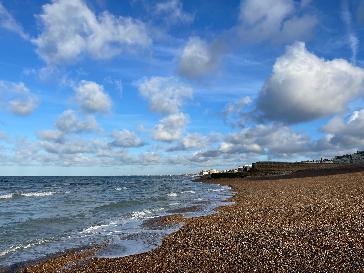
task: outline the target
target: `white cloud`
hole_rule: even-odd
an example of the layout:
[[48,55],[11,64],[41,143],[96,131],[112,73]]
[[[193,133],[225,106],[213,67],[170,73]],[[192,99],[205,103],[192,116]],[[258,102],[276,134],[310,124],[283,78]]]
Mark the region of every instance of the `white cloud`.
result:
[[293,158],[298,155],[300,156],[314,152],[320,152],[316,143],[311,140],[308,136],[295,132],[287,126],[283,126],[276,124],[272,124],[270,125],[259,125],[249,128],[245,128],[238,132],[237,133],[227,134],[221,143],[217,147],[213,147],[205,151],[199,152],[194,154],[191,160],[193,161],[202,162],[210,160],[214,158],[225,158],[223,159],[234,158],[240,156],[248,158],[254,158],[258,156],[265,156],[269,158]]
[[81,81],[77,88],[75,90],[76,94],[76,98],[78,102],[83,110],[90,113],[101,112],[109,112],[111,109],[111,105],[112,105],[110,97],[105,92],[103,86],[91,81]]
[[89,116],[84,120],[80,120],[77,116],[75,111],[71,110],[65,110],[59,117],[56,122],[56,125],[57,129],[64,133],[74,133],[91,132],[96,131],[100,128],[99,127],[94,117],[93,116]]
[[153,77],[142,80],[138,83],[138,87],[140,94],[144,97],[148,99],[150,106],[150,110],[154,112],[165,113],[170,114],[179,112],[182,105],[184,99],[192,97],[192,89],[189,87],[183,84],[176,79],[172,77]]
[[139,159],[140,164],[144,164],[157,163],[160,161],[161,157],[157,154],[153,152],[148,152],[140,154]]
[[334,117],[328,124],[324,126],[323,130],[330,134],[330,143],[337,145],[342,148],[353,149],[364,149],[364,108],[358,111],[354,111],[346,121],[339,117]]
[[44,130],[39,132],[38,131],[38,135],[42,140],[56,142],[63,142],[64,138],[64,132],[56,130]]
[[257,108],[264,119],[280,121],[287,123],[294,123],[308,121],[327,116],[344,111],[348,102],[364,94],[364,70],[354,66],[342,59],[336,59],[329,61],[320,58],[306,50],[304,43],[296,43],[286,49],[285,55],[278,58],[273,68],[273,75],[265,82],[264,86],[259,95],[257,102]]
[[37,38],[33,39],[33,43],[37,46],[37,53],[50,65],[54,65],[66,62],[74,62],[81,54],[87,54],[96,59],[103,59],[112,57],[119,54],[124,50],[128,50],[137,47],[147,47],[151,42],[146,30],[145,25],[141,22],[128,17],[118,17],[113,15],[106,11],[97,16],[85,3],[83,0],[53,0],[52,3],[43,5],[43,13],[38,16],[42,27],[42,32]]
[[357,36],[352,27],[352,18],[351,14],[349,10],[349,5],[347,0],[343,0],[342,9],[342,19],[346,27],[347,31],[347,41],[351,49],[352,53],[352,64],[356,64],[357,55],[359,46],[359,40]]
[[184,11],[182,2],[179,0],[168,0],[166,1],[160,2],[155,5],[155,14],[163,16],[168,23],[179,23],[177,22],[186,23],[190,23],[194,20],[194,16]]
[[3,109],[8,109],[14,114],[22,116],[30,115],[37,107],[39,103],[37,98],[24,83],[20,82],[19,83],[6,81],[0,81],[0,104],[4,104]]
[[252,42],[256,43],[268,40],[281,43],[290,42],[297,40],[305,40],[310,36],[317,22],[317,18],[314,15],[302,14],[302,9],[306,6],[308,1],[303,1],[298,9],[293,0],[242,0],[240,7],[240,23],[238,27],[238,32],[242,40],[246,42]]
[[27,34],[24,32],[22,27],[21,26],[8,11],[0,1],[0,27],[16,33],[19,35],[24,39],[28,39],[29,38]]
[[174,141],[179,139],[188,121],[188,119],[186,115],[182,113],[175,113],[177,114],[172,114],[160,120],[160,121],[154,128],[153,135],[154,139],[161,141],[168,142]]
[[182,151],[194,149],[201,149],[205,147],[208,143],[208,138],[200,134],[194,133],[186,135],[183,139],[182,138],[179,144],[173,147],[168,149],[168,151]]
[[144,145],[143,141],[138,137],[135,133],[125,129],[118,131],[114,131],[112,134],[113,141],[111,143],[113,146],[126,148],[135,147],[140,147]]
[[35,110],[38,105],[38,101],[34,98],[32,97],[28,97],[23,99],[19,99],[11,100],[9,103],[9,107],[11,112],[17,115],[25,116],[29,115]]
[[183,49],[179,61],[178,68],[178,72],[182,75],[188,78],[194,79],[205,75],[209,73],[215,69],[218,63],[220,57],[219,50],[198,37],[191,37],[186,44]]
[[233,126],[237,126],[244,127],[248,117],[245,118],[246,114],[245,109],[246,111],[246,106],[247,106],[253,102],[251,98],[248,96],[246,96],[234,102],[232,102],[227,104],[223,113],[226,124],[227,123]]
[[67,140],[63,142],[59,142],[43,141],[40,142],[41,146],[49,153],[54,154],[52,153],[57,154],[63,157],[70,154],[72,155],[77,154],[89,153],[93,152],[93,147],[87,141],[80,139],[73,139],[71,140]]

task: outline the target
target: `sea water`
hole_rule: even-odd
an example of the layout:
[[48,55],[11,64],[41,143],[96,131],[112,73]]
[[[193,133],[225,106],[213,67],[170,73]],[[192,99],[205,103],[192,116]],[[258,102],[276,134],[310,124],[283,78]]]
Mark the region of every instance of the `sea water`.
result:
[[225,186],[194,182],[190,176],[129,176],[127,177],[0,177],[0,268],[5,267],[46,257],[51,254],[75,248],[85,247],[93,245],[105,245],[102,251],[96,255],[103,257],[119,257],[148,251],[160,245],[163,237],[177,230],[179,225],[171,227],[157,229],[142,225],[144,221],[157,217],[171,215],[176,210],[190,207],[194,207],[193,211],[183,213],[185,217],[201,216],[212,213],[215,207],[225,205],[224,200],[232,195],[231,189]]

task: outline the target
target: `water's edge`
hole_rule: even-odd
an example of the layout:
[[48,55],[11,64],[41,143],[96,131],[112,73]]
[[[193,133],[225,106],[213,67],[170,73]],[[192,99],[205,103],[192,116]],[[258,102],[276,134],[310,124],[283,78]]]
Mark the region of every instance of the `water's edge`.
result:
[[[49,254],[43,257],[18,263],[8,266],[1,268],[0,266],[0,272],[16,272],[25,268],[36,264],[43,263],[58,257],[64,256],[71,253],[78,253],[83,251],[94,250],[93,254],[89,254],[88,258],[92,257],[113,258],[120,258],[139,254],[152,251],[160,247],[164,239],[170,236],[182,228],[186,224],[180,223],[174,227],[164,234],[160,239],[159,244],[154,246],[150,246],[146,249],[139,251],[130,252],[126,255],[117,256],[113,257],[108,257],[102,254],[106,246],[98,245],[90,245],[82,247],[72,248],[62,251]],[[222,187],[228,187],[228,191],[224,199],[220,200],[220,202],[216,203],[210,211],[200,211],[200,215],[196,216],[192,216],[187,213],[183,213],[167,214],[170,216],[182,214],[184,219],[189,218],[193,219],[207,216],[213,214],[218,213],[218,209],[222,207],[234,204],[228,200],[234,197],[236,193],[234,192],[232,187],[220,184],[215,181],[195,180],[191,179],[192,182],[197,183],[201,183],[213,185],[218,185]],[[192,206],[194,204],[188,204]]]

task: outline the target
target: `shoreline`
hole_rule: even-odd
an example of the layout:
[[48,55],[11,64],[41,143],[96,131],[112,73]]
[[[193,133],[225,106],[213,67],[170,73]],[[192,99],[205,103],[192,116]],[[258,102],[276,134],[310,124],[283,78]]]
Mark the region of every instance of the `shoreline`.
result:
[[63,264],[51,259],[41,263],[29,265],[22,272],[50,272],[63,268],[61,272],[156,272],[217,272],[245,272],[254,270],[265,271],[312,271],[316,270],[341,271],[359,271],[364,265],[364,223],[361,219],[364,215],[364,169],[333,173],[314,173],[281,178],[227,179],[209,180],[205,182],[231,186],[234,196],[225,200],[234,204],[219,207],[215,209],[217,213],[201,217],[183,219],[185,226],[164,238],[160,247],[149,252],[118,258],[109,259],[90,257],[68,270]]
[[[0,267],[0,273],[21,272],[40,272],[52,272],[69,268],[71,268],[76,264],[82,263],[91,258],[100,257],[100,259],[118,259],[150,252],[159,247],[160,246],[155,246],[151,249],[141,252],[135,251],[135,253],[115,258],[104,256],[103,250],[107,250],[107,243],[91,244],[80,247],[72,248],[57,252],[52,253],[42,257],[31,260],[24,261],[9,265]],[[172,234],[179,230],[189,219],[206,216],[215,213],[215,210],[219,208],[226,198],[222,197],[219,202],[211,207],[202,207],[210,201],[200,201],[196,202],[196,205],[185,203],[185,207],[177,208],[171,208],[165,211],[168,214],[145,219],[141,224],[140,227],[153,231],[173,230]],[[170,236],[170,232],[160,240],[160,244],[162,244],[164,238]],[[202,182],[192,179],[190,180],[194,183]],[[188,215],[192,213],[197,213],[197,215]],[[233,195],[231,193],[226,195]],[[217,183],[211,183],[212,185]]]

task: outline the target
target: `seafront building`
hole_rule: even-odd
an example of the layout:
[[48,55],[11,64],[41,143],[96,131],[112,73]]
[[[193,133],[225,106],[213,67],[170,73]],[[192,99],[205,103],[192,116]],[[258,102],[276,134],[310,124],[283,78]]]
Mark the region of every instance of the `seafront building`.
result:
[[351,164],[363,164],[364,162],[364,151],[357,151],[356,153],[352,154],[348,154],[340,156],[336,156],[333,160],[334,164],[335,163]]
[[281,175],[291,173],[294,171],[310,169],[331,168],[336,168],[341,166],[341,164],[345,164],[364,165],[364,151],[357,151],[356,153],[339,156],[335,156],[333,159],[329,159],[309,160],[297,162],[286,162],[264,161],[255,162],[250,165],[242,165],[236,168],[223,170],[218,170],[214,169],[208,170],[204,170],[199,173],[199,176],[206,177],[224,178],[229,177],[242,177],[258,173],[268,175]]

